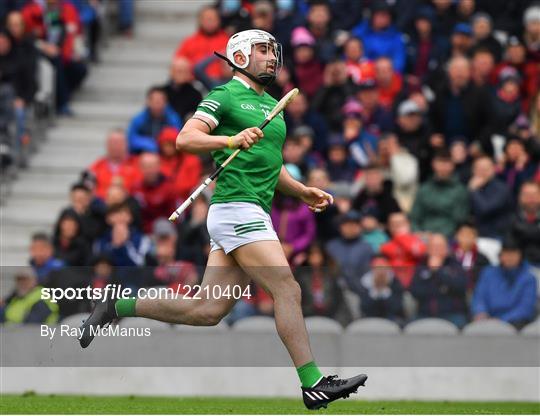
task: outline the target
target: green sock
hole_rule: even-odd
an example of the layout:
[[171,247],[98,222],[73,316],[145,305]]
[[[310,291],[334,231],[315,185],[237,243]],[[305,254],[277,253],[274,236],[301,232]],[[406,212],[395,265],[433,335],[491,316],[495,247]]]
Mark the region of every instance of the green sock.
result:
[[132,317],[136,316],[135,309],[136,302],[137,298],[131,298],[127,299],[120,299],[115,302],[115,309],[118,317]]
[[318,383],[323,376],[321,372],[315,362],[311,361],[296,369],[301,382],[302,386],[308,388],[312,387]]

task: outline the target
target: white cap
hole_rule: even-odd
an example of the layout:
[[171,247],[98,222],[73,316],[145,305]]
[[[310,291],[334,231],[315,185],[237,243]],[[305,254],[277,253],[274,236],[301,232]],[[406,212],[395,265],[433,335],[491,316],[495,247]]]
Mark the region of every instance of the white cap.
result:
[[414,101],[409,99],[404,101],[399,105],[398,110],[398,116],[403,116],[413,114],[418,114],[422,113],[422,111],[419,105]]
[[540,5],[534,5],[528,8],[527,8],[524,14],[523,21],[525,25],[536,21],[540,21]]

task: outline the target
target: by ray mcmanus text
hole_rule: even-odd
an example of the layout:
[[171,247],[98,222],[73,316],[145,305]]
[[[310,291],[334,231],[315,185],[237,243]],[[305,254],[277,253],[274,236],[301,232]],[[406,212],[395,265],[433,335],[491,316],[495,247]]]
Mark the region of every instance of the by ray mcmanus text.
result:
[[[147,337],[151,336],[151,329],[147,327],[139,327],[135,328],[121,327],[118,325],[110,325],[105,327],[97,326],[90,326],[89,329],[93,337],[94,336],[141,337]],[[81,328],[63,324],[58,326],[40,325],[40,336],[49,338],[51,340],[57,336],[63,336],[80,338],[82,336],[82,332]]]

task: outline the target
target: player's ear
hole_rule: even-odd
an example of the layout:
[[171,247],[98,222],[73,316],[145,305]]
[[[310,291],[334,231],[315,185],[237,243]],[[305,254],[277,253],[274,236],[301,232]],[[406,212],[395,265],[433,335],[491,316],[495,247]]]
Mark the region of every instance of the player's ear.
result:
[[246,58],[245,56],[241,51],[237,51],[234,55],[234,60],[237,65],[242,66],[246,62]]

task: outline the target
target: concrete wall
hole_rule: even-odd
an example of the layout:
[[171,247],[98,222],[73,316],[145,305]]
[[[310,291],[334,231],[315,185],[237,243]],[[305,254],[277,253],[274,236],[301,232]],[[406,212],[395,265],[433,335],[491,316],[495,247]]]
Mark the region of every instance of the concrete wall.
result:
[[[247,332],[224,329],[180,331],[171,329],[153,330],[151,336],[130,338],[102,337],[86,350],[81,350],[75,338],[65,336],[48,339],[39,335],[39,328],[26,327],[0,330],[1,360],[1,393],[13,393],[31,390],[42,393],[169,395],[200,395],[297,396],[298,380],[284,349],[275,334]],[[426,336],[358,334],[333,334],[313,333],[311,337],[315,354],[319,363],[326,367],[326,373],[349,376],[362,371],[370,375],[367,385],[356,398],[379,399],[517,400],[540,401],[540,356],[537,338],[493,336]],[[229,382],[234,375],[235,383]]]
[[[61,368],[11,367],[2,369],[1,393],[19,393],[29,390],[44,394],[53,393],[119,395],[196,396],[298,397],[299,385],[294,368],[219,367],[215,368],[171,367],[133,367],[129,368],[111,367],[67,367]],[[509,367],[502,368],[470,367],[373,367],[360,368],[349,367],[345,368],[324,368],[326,374],[339,374],[346,377],[362,372],[369,375],[365,388],[361,388],[358,395],[352,395],[352,399],[428,400],[540,401],[539,368]]]

